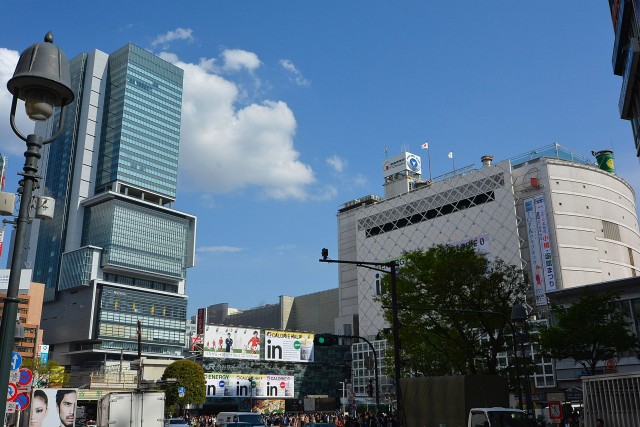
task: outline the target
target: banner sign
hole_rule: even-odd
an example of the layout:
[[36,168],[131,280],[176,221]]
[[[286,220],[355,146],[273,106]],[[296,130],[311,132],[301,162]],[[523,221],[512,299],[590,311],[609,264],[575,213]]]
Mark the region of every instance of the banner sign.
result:
[[294,397],[294,376],[280,375],[244,374],[205,373],[205,380],[206,384],[205,394],[207,398],[236,397],[247,397],[277,399]]
[[196,332],[197,335],[201,335],[204,333],[205,323],[205,309],[200,307],[197,311],[197,315]]
[[204,335],[203,358],[210,358],[249,359],[256,360],[260,359],[262,345],[260,336],[261,334],[261,329],[233,327],[221,325],[206,325],[204,329]]
[[536,301],[536,306],[543,306],[547,304],[547,299],[545,294],[544,271],[540,248],[540,243],[534,202],[534,198],[524,199],[524,206],[526,226],[529,248],[531,275],[531,279]]
[[314,358],[313,348],[314,334],[308,333],[280,331],[281,330],[265,330],[265,360],[270,361],[299,362],[313,362]]
[[553,259],[549,232],[546,213],[546,208],[543,195],[534,196],[534,202],[535,206],[539,237],[540,244],[543,262],[545,283],[547,292],[556,290],[556,279],[553,264]]

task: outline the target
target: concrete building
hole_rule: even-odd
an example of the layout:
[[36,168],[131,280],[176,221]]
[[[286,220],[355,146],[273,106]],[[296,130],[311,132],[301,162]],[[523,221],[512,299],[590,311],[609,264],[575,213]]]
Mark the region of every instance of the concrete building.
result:
[[[630,185],[610,171],[599,169],[593,161],[555,144],[493,164],[493,156],[483,156],[480,169],[470,165],[434,179],[425,180],[422,175],[421,158],[408,152],[384,161],[383,168],[385,198],[372,195],[347,202],[338,210],[338,259],[381,262],[400,258],[404,251],[426,249],[436,244],[457,244],[471,241],[492,258],[498,257],[528,273],[532,284],[527,301],[536,310],[536,319],[546,319],[548,309],[546,293],[600,282],[634,277],[640,273],[640,234],[633,190]],[[359,335],[375,339],[377,333],[386,326],[380,305],[375,298],[380,291],[381,273],[352,265],[339,264],[340,305],[335,324],[335,333]],[[354,373],[361,372],[367,376],[353,379],[357,393],[363,393],[371,374],[363,366],[370,350],[363,346],[354,353]],[[552,362],[543,360],[533,379],[537,387],[555,387]],[[378,364],[384,386],[384,359]]]
[[[31,270],[26,269],[21,271],[18,293],[18,297],[20,301],[18,304],[18,315],[17,324],[22,328],[23,336],[19,338],[16,335],[14,350],[18,352],[24,359],[35,359],[39,353],[39,347],[42,342],[42,331],[40,328],[40,324],[44,291],[44,284],[30,282]],[[0,271],[0,312],[3,308],[7,290],[10,270],[4,269]]]
[[640,45],[639,41],[640,31],[640,19],[637,2],[629,0],[609,0],[610,10],[615,37],[612,58],[612,65],[614,74],[622,77],[619,105],[620,118],[630,121],[636,150],[636,155],[640,158],[640,94],[637,77],[638,63],[640,56]]
[[266,305],[246,310],[241,310],[228,307],[228,303],[221,303],[210,306],[205,309],[205,323],[210,324],[241,326],[292,331],[308,331],[316,333],[333,333],[333,324],[338,312],[338,288],[295,297],[289,296],[279,296],[279,303]]
[[[97,50],[79,55],[70,61],[73,88],[77,98],[67,109],[63,134],[54,142],[45,146],[40,166],[42,178],[39,193],[56,199],[55,215],[52,220],[31,222],[28,247],[11,249],[24,251],[26,262],[33,266],[33,280],[45,284],[42,324],[44,342],[50,345],[51,357],[74,370],[91,369],[105,361],[137,358],[137,321],[142,324],[142,352],[144,357],[181,358],[184,343],[187,300],[185,293],[186,271],[194,262],[196,218],[172,208],[176,194],[182,95],[183,70],[136,46],[129,44],[109,55]],[[36,126],[36,134],[50,134],[50,122]]]

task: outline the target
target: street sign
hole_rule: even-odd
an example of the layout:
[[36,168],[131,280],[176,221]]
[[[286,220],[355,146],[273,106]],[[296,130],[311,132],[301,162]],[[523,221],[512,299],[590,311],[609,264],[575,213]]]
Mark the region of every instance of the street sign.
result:
[[29,369],[25,368],[21,368],[19,371],[19,378],[17,382],[17,386],[20,388],[24,388],[29,387],[33,379],[33,375],[31,371]]
[[16,396],[16,397],[14,401],[17,405],[16,408],[18,410],[23,410],[27,408],[29,406],[30,402],[30,398],[29,394],[25,393],[21,393]]
[[18,382],[20,374],[19,375],[19,371],[15,371],[11,370],[9,376],[9,382],[16,383]]
[[7,402],[6,409],[7,409],[7,413],[14,413],[16,410],[17,406],[16,402]]
[[7,401],[14,401],[18,393],[18,391],[17,387],[15,383],[9,383],[8,386]]
[[549,415],[550,419],[555,420],[561,420],[563,417],[562,409],[562,405],[561,402],[557,401],[550,401],[549,404]]
[[22,363],[22,357],[19,353],[14,351],[12,354],[11,361],[11,370],[18,370],[20,367]]
[[185,387],[179,387],[178,389],[179,397],[184,397],[185,393]]

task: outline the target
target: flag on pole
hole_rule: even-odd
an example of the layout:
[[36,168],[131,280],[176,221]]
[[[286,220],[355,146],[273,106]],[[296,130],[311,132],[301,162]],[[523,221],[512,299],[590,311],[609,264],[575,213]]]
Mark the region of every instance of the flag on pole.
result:
[[451,150],[448,154],[448,158],[453,159],[453,153]]
[[424,149],[428,149],[428,142],[424,142],[426,143],[422,144],[421,148]]

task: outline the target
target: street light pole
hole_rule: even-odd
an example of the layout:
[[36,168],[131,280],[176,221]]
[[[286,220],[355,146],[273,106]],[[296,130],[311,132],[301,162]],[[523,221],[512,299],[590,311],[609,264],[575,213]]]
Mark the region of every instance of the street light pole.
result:
[[529,377],[528,360],[524,350],[524,340],[527,320],[529,316],[524,306],[518,305],[513,307],[511,317],[514,322],[517,322],[521,329],[521,334],[519,338],[522,357],[524,364],[524,376],[526,400],[527,410],[526,410],[528,426],[533,426],[535,415],[534,407],[531,392],[530,378]]
[[[18,295],[23,258],[23,249],[26,245],[26,227],[30,221],[29,212],[31,207],[33,191],[37,187],[38,177],[38,161],[41,157],[40,150],[44,144],[50,143],[61,134],[64,120],[64,107],[73,101],[74,94],[71,88],[69,64],[64,54],[53,42],[53,35],[49,31],[42,42],[32,45],[21,54],[14,74],[7,84],[7,88],[13,96],[10,117],[10,124],[15,134],[26,143],[25,162],[20,183],[21,189],[21,197],[18,216],[15,222],[15,236],[6,296],[0,326],[0,391],[8,388],[15,329],[15,320],[17,315],[19,299]],[[48,120],[53,114],[55,107],[61,107],[57,132],[46,141],[40,136],[31,134],[25,137],[17,128],[15,121],[15,114],[18,99],[24,100],[27,114],[34,121]],[[0,414],[6,414],[6,399],[0,399]]]
[[[401,377],[401,347],[399,327],[397,283],[397,269],[398,265],[397,261],[379,262],[352,261],[342,260],[333,260],[328,258],[328,250],[324,247],[321,251],[322,257],[319,261],[329,263],[350,264],[385,273],[390,275],[390,279],[391,287],[390,287],[392,303],[391,309],[392,313],[392,335],[394,342],[393,354],[394,356],[394,382],[396,398],[396,411],[398,415],[398,421],[402,426],[402,405],[400,381]],[[378,383],[375,388],[378,388]]]

